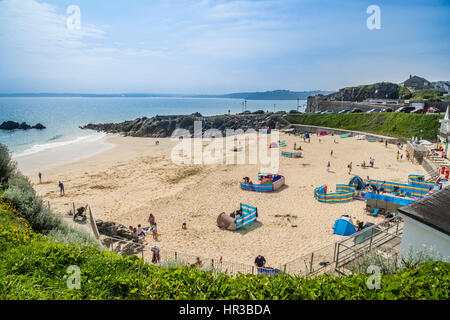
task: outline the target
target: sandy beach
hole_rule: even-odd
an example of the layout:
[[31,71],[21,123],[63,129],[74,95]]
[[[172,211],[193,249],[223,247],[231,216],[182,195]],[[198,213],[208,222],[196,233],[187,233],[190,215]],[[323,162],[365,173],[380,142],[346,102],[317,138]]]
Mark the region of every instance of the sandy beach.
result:
[[[277,266],[343,238],[333,234],[332,226],[335,220],[344,214],[350,215],[354,221],[380,222],[383,217],[370,217],[364,212],[365,202],[359,201],[337,204],[318,203],[313,195],[314,188],[326,184],[333,192],[337,184],[348,183],[354,174],[361,177],[407,183],[408,174],[424,174],[423,168],[405,160],[396,160],[398,146],[390,145],[386,148],[384,143],[361,141],[354,138],[341,139],[337,136],[326,136],[319,138],[312,134],[311,143],[305,143],[301,137],[281,134],[279,138],[287,143],[286,151],[292,151],[294,142],[303,149],[303,158],[296,159],[280,157],[280,173],[286,177],[286,186],[274,193],[260,193],[240,190],[239,183],[246,175],[256,183],[259,164],[231,165],[224,164],[204,165],[177,165],[171,161],[171,151],[177,142],[169,139],[158,139],[161,143],[156,146],[154,138],[110,137],[107,142],[113,144],[113,148],[86,159],[42,171],[43,183],[39,185],[37,171],[28,174],[37,191],[45,200],[50,202],[53,210],[63,215],[71,209],[73,201],[78,205],[90,204],[96,218],[120,223],[127,226],[148,225],[147,220],[150,213],[155,216],[158,227],[159,238],[157,242],[148,236],[146,240],[149,244],[157,243],[159,247],[203,256],[248,264],[252,264],[255,256],[261,254],[266,257],[268,265]],[[240,203],[256,206],[259,214],[258,221],[246,229],[234,232],[219,229],[215,223],[220,212],[230,213],[238,209]],[[365,160],[368,165],[370,156],[375,158],[375,168],[363,168],[359,165]],[[59,196],[58,180],[65,184],[65,197]],[[353,164],[352,176],[348,174],[347,165],[351,160]],[[330,173],[326,168],[328,160],[332,163]],[[188,229],[182,231],[181,226],[185,220]]]

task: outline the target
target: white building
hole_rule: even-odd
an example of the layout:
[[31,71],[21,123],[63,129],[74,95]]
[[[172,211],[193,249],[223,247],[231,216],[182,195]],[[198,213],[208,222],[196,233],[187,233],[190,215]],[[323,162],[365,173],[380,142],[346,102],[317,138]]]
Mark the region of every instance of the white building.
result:
[[429,249],[433,248],[435,255],[440,257],[439,260],[450,261],[450,186],[447,187],[437,192],[416,201],[404,207],[398,209],[400,217],[404,219],[403,235],[400,250],[400,257],[409,257],[411,253],[419,252],[424,250],[424,248]]
[[443,145],[443,149],[448,158],[450,159],[450,145],[449,147],[450,141],[450,106],[448,106],[446,112],[444,119],[438,121],[441,123],[438,135],[438,138],[442,144]]

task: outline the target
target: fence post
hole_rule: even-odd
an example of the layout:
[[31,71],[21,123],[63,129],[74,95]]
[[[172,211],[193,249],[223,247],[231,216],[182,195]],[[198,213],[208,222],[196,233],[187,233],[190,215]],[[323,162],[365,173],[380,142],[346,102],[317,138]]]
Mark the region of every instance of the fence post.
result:
[[337,249],[336,247],[336,259],[335,268],[337,269],[339,261],[339,253],[340,247],[340,243],[339,241],[336,245]]
[[75,205],[73,201],[73,215],[75,215]]
[[175,258],[175,263],[177,260],[177,254],[176,250],[174,254]]
[[211,267],[214,268],[214,259],[211,259]]
[[254,274],[254,266],[252,266],[252,274]]
[[310,268],[310,273],[312,273],[313,269],[313,261],[314,257],[314,253],[313,251],[311,255]]

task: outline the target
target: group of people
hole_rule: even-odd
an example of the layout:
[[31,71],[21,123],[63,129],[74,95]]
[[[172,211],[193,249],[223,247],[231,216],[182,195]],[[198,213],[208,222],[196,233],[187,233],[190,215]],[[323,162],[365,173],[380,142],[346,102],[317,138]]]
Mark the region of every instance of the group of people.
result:
[[155,217],[151,214],[150,213],[148,220],[150,226],[146,228],[142,228],[141,224],[137,224],[139,225],[137,227],[129,226],[129,230],[132,231],[132,237],[135,242],[139,241],[139,237],[143,236],[145,237],[147,233],[151,231],[154,240],[158,240],[157,225],[155,221]]

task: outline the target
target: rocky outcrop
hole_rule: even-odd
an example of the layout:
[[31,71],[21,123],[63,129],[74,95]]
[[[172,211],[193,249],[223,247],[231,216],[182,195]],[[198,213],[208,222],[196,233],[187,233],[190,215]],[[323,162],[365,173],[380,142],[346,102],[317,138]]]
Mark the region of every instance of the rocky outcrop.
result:
[[370,85],[363,85],[355,87],[349,87],[341,89],[337,92],[325,96],[327,101],[346,101],[361,102],[367,99],[401,99],[408,98],[408,93],[410,96],[410,92],[406,90],[402,87],[397,84],[392,83],[388,82],[381,82]]
[[24,122],[20,123],[12,121],[4,121],[0,126],[0,130],[15,130],[17,129],[22,130],[37,129],[41,130],[46,128],[46,127],[39,123],[34,126],[31,126]]
[[282,117],[275,115],[268,114],[262,115],[227,115],[204,117],[197,113],[190,115],[156,116],[149,118],[145,117],[130,121],[119,123],[90,124],[80,127],[82,129],[88,129],[112,133],[124,133],[129,136],[146,137],[170,137],[173,132],[177,129],[184,129],[193,134],[195,121],[202,121],[202,127],[203,131],[210,129],[218,129],[225,135],[226,129],[241,129],[245,131],[249,129],[253,129],[257,130],[266,127],[273,129],[281,129],[290,125],[289,122]]
[[131,230],[130,230],[126,227],[123,225],[113,222],[107,221],[103,221],[97,218],[96,222],[97,228],[100,234],[103,235],[110,237],[128,239],[126,240],[131,240],[133,239]]

